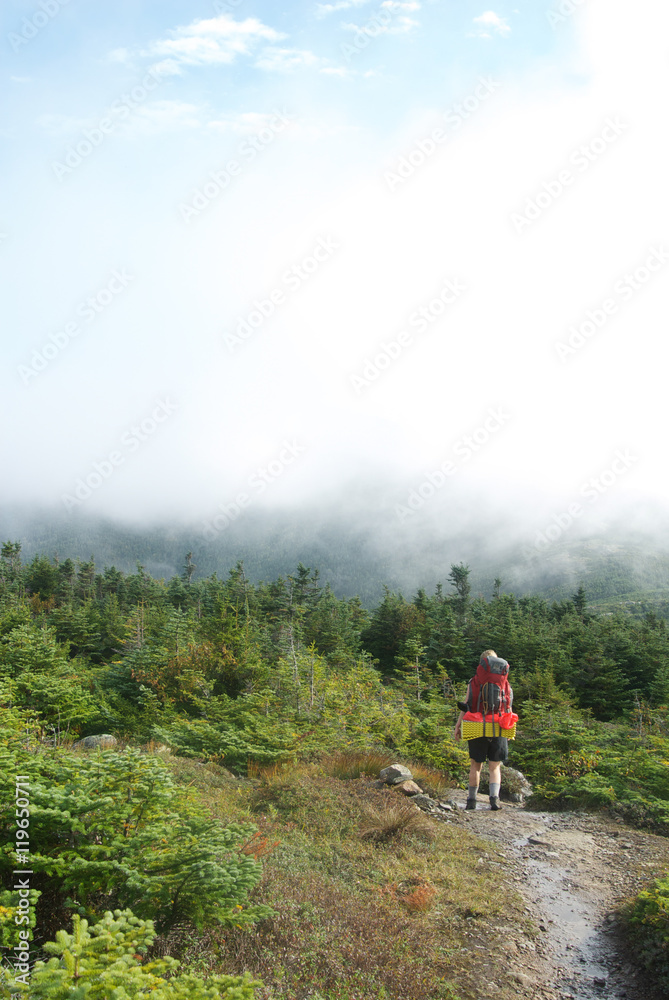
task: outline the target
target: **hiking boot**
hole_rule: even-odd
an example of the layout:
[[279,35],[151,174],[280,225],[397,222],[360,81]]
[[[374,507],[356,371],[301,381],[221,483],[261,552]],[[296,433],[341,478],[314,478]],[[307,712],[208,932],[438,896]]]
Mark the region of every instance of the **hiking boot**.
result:
[[490,797],[490,807],[491,811],[498,811],[503,808],[501,804],[498,797]]
[[468,810],[475,810],[476,808],[476,800],[474,799],[469,799],[469,797],[466,801],[465,809]]

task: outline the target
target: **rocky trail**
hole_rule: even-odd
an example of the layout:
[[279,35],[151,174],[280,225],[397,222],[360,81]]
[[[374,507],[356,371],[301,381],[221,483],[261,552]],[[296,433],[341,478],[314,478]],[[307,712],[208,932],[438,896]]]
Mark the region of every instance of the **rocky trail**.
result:
[[[539,813],[506,801],[501,812],[490,811],[487,797],[480,795],[477,810],[464,813],[465,792],[455,792],[453,798],[458,807],[458,820],[468,823],[471,830],[497,848],[485,861],[499,871],[525,896],[528,915],[540,929],[540,938],[528,936],[521,927],[497,926],[498,937],[507,954],[505,977],[516,983],[518,996],[558,1000],[666,1000],[667,993],[653,983],[652,976],[642,973],[634,964],[620,932],[616,911],[619,904],[639,891],[649,880],[669,870],[669,841],[597,815],[578,813]],[[481,996],[495,996],[494,982],[481,983]]]

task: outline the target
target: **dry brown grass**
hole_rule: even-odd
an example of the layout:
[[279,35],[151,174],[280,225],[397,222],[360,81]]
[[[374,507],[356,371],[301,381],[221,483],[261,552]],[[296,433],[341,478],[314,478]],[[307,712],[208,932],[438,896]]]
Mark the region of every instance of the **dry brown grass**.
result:
[[377,803],[363,806],[363,825],[360,831],[360,837],[377,843],[386,843],[410,836],[416,836],[429,842],[435,838],[435,821],[431,820],[411,801],[395,795],[386,795]]
[[333,754],[321,760],[320,765],[326,774],[343,780],[364,777],[378,778],[380,770],[398,761],[389,751],[381,750],[352,750]]
[[282,762],[270,764],[261,764],[250,759],[247,764],[247,776],[251,779],[259,779],[265,781],[270,781],[283,776],[288,769],[296,766],[288,762]]
[[419,762],[411,761],[406,763],[413,775],[415,780],[423,789],[428,794],[437,799],[447,797],[453,788],[456,787],[456,782],[447,776],[441,771]]

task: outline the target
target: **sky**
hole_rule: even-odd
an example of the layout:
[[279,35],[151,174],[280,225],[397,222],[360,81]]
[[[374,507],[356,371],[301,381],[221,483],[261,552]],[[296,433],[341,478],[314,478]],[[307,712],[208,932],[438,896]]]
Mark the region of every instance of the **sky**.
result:
[[9,0],[3,5],[4,91],[0,249],[5,283],[1,389],[3,504],[43,504],[126,519],[196,517],[215,531],[248,509],[334,501],[378,483],[391,524],[404,524],[420,512],[493,495],[539,515],[534,528],[574,520],[615,500],[642,504],[667,500],[665,352],[669,253],[666,118],[669,10],[663,0],[518,0],[486,6],[487,0],[220,1],[199,4],[176,0]]

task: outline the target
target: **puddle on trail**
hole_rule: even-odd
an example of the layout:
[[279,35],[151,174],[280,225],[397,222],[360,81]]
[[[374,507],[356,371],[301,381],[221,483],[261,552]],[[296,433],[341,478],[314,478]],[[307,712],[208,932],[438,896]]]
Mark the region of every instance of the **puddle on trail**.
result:
[[[596,903],[590,902],[580,894],[569,873],[558,866],[528,855],[528,851],[538,852],[550,847],[550,832],[545,828],[535,836],[538,843],[531,837],[514,841],[513,845],[524,858],[527,883],[532,890],[531,894],[544,915],[542,923],[557,965],[562,968],[562,975],[554,985],[562,991],[563,996],[581,1000],[600,1000],[605,997],[609,1000],[633,1000],[635,994],[628,984],[621,981],[620,963],[606,934],[598,927],[599,919]],[[539,839],[542,835],[547,839],[542,843]]]

